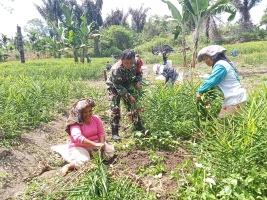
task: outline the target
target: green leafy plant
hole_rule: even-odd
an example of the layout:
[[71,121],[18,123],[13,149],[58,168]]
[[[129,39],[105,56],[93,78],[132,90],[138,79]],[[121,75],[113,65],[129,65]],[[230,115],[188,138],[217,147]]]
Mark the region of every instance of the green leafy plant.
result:
[[156,155],[155,152],[151,151],[150,152],[149,158],[151,159],[151,165],[145,168],[138,168],[139,173],[144,176],[145,175],[151,175],[155,178],[160,178],[162,177],[162,173],[166,173],[167,171],[166,167],[163,162],[164,162],[165,158],[163,156],[161,157]]

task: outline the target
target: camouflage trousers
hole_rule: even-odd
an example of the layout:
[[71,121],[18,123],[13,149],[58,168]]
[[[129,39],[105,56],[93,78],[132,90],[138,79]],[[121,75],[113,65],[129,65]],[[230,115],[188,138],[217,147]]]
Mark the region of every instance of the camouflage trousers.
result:
[[[110,102],[111,117],[110,120],[111,128],[116,128],[120,127],[121,112],[120,103],[121,99],[122,99],[126,107],[128,113],[130,113],[133,124],[136,125],[137,123],[140,119],[139,112],[137,108],[136,104],[131,103],[129,99],[126,97],[122,96],[118,94],[115,88],[108,88],[108,99]],[[135,96],[136,101],[138,100]]]

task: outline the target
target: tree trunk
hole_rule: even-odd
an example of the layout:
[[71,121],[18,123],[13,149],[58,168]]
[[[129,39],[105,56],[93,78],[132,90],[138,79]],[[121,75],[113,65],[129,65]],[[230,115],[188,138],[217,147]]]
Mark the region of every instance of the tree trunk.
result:
[[199,28],[197,27],[195,31],[194,44],[194,48],[191,60],[190,69],[190,82],[193,83],[193,79],[194,73],[193,69],[195,68],[198,50],[199,34]]
[[74,47],[73,52],[74,56],[74,60],[77,64],[78,60],[78,50]]
[[199,33],[199,32],[197,29],[195,34],[197,35],[195,35],[194,48],[191,61],[191,68],[195,68],[198,50]]
[[205,25],[206,29],[205,30],[205,35],[207,40],[209,40],[210,36],[209,34],[210,26],[210,18],[209,16],[206,20]]
[[186,51],[186,44],[185,33],[183,30],[182,37],[182,46],[183,50],[182,48],[183,58],[183,67],[187,67]]
[[56,50],[58,53],[57,58],[60,59],[61,59],[61,56],[62,52],[60,51],[61,45],[59,42],[58,44],[56,40],[55,43]]
[[82,47],[81,49],[80,62],[84,64],[84,59],[85,51],[85,47]]
[[99,39],[94,39],[94,52],[96,56],[100,56],[99,43]]
[[20,53],[21,63],[25,63],[24,49],[22,36],[21,31],[21,27],[17,25],[17,29],[18,43],[18,49]]
[[244,5],[242,9],[240,11],[243,18],[243,21],[241,25],[242,25],[242,29],[245,31],[248,31],[252,29],[253,27],[253,25],[250,19],[251,17],[249,12],[250,10],[248,6],[248,1],[244,1],[243,5],[244,3]]

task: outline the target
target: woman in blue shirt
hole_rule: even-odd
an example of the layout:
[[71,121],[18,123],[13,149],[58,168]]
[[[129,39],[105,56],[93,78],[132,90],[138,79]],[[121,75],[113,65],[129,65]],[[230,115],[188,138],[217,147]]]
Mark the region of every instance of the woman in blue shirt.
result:
[[247,98],[247,94],[245,89],[241,86],[240,80],[237,74],[237,70],[230,61],[227,57],[225,53],[226,49],[218,45],[212,45],[203,48],[199,51],[198,56],[198,61],[204,61],[207,65],[212,67],[212,72],[210,76],[199,89],[196,96],[197,100],[201,101],[201,95],[216,86],[219,86],[222,91],[224,95],[224,100],[222,104],[222,108],[218,117],[222,118],[231,113],[236,115],[241,112],[242,107],[246,102]]

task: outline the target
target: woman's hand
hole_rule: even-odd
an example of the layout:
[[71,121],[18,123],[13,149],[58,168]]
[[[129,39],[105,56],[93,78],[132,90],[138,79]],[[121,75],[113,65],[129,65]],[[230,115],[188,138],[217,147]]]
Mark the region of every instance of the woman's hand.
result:
[[136,83],[136,87],[138,90],[141,86],[141,83],[139,82]]
[[196,97],[197,101],[201,101],[201,96],[198,92],[196,95]]
[[94,143],[94,147],[96,147],[98,149],[104,150],[105,146],[104,143]]

